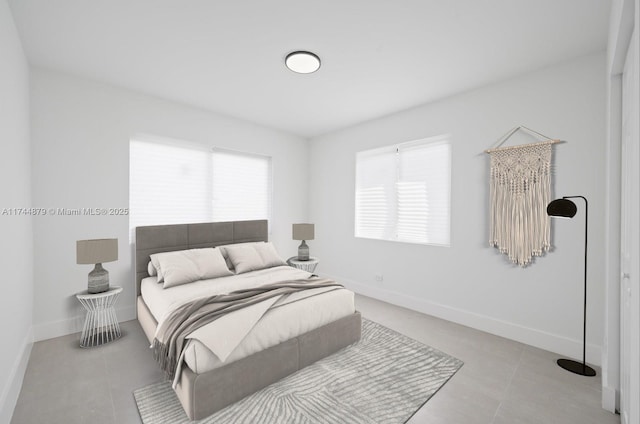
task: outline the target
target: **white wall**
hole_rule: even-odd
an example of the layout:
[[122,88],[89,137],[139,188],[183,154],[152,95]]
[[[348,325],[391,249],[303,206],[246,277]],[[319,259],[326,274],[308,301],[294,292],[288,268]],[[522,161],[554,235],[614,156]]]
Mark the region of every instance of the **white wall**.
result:
[[[316,225],[316,239],[310,245],[313,254],[321,259],[320,271],[345,282],[357,291],[418,310],[574,357],[582,356],[582,322],[584,205],[577,199],[579,213],[574,220],[555,222],[552,237],[555,250],[524,269],[512,265],[493,248],[488,248],[488,156],[482,152],[515,125],[524,125],[551,137],[568,141],[555,146],[553,189],[555,196],[583,195],[589,199],[589,266],[587,360],[599,365],[603,335],[605,168],[605,57],[604,53],[577,60],[352,127],[310,140],[310,218]],[[451,134],[452,148],[452,244],[450,248],[407,244],[354,238],[354,164],[356,151],[442,134]],[[521,134],[511,139],[506,145],[535,141]],[[383,282],[375,282],[375,274],[383,274]]]
[[29,126],[29,68],[7,2],[0,0],[0,190],[2,194],[0,200],[0,267],[3,271],[3,293],[0,297],[0,318],[2,338],[0,353],[0,422],[9,422],[18,396],[32,344],[33,284],[33,252],[32,217],[9,215],[13,208],[29,208],[31,204],[31,176]]
[[[129,184],[129,138],[136,134],[149,134],[273,156],[274,204],[271,238],[283,256],[288,257],[295,253],[296,242],[291,239],[291,223],[307,219],[307,143],[298,137],[184,105],[42,69],[34,68],[32,72],[31,87],[33,162],[33,204],[43,208],[128,208]],[[125,290],[116,304],[120,321],[134,318],[134,296],[133,252],[128,239],[128,216],[47,216],[35,219],[35,305],[34,324],[35,336],[38,340],[78,331],[82,322],[82,310],[74,294],[86,289],[88,273],[93,267],[76,264],[75,241],[81,239],[118,237],[119,242],[119,261],[103,265],[110,273],[111,284],[123,286]]]

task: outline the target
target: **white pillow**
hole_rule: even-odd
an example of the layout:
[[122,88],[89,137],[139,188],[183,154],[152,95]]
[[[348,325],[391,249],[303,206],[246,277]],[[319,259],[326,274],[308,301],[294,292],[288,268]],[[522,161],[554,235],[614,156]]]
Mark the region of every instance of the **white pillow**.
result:
[[209,248],[202,249],[194,249],[172,252],[168,252],[151,255],[152,261],[154,256],[159,264],[160,268],[157,268],[159,275],[161,270],[164,282],[163,288],[167,288],[200,280],[232,275],[231,271],[227,268],[225,261],[219,249]]
[[230,245],[224,246],[227,254],[234,267],[237,274],[286,264],[278,254],[275,249],[272,243],[259,242],[246,244]]
[[264,268],[268,268],[277,266],[286,265],[286,263],[280,256],[276,250],[274,245],[270,241],[265,243],[260,243],[253,246],[261,257],[263,261]]
[[225,259],[228,269],[232,271],[232,272],[236,272],[235,271],[233,263],[229,257],[226,248],[229,247],[248,245],[261,244],[265,243],[263,242],[245,242],[241,243],[237,243],[217,246],[216,248],[220,250],[222,254]]
[[162,270],[160,266],[159,259],[159,255],[163,254],[162,253],[158,253],[156,254],[151,254],[150,257],[150,262],[155,269],[157,278],[157,283],[161,283],[165,280],[163,280],[163,275]]
[[236,246],[226,246],[225,248],[228,256],[234,267],[237,274],[264,268],[262,259],[253,245],[238,245]]
[[157,274],[156,268],[154,266],[152,262],[153,261],[149,261],[148,266],[148,272],[149,276],[156,276]]

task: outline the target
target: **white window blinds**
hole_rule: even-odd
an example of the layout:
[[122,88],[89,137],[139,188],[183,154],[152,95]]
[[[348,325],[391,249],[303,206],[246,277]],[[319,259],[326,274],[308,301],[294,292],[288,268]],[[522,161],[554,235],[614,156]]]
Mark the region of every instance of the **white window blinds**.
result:
[[357,237],[426,244],[450,245],[450,143],[446,140],[425,139],[414,142],[360,152],[356,156],[356,185],[355,236]]
[[257,219],[268,219],[271,208],[271,161],[267,157],[227,151],[214,151],[212,156],[213,190],[212,216],[214,221],[246,220]]
[[206,150],[188,145],[182,146],[151,141],[130,140],[130,226],[132,237],[136,226],[214,221],[271,219],[271,157],[220,150]]

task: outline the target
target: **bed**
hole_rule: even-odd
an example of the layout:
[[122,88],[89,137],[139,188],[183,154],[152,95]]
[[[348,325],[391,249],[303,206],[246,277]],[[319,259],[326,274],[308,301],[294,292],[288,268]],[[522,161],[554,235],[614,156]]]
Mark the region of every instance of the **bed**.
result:
[[[343,289],[335,289],[285,304],[268,311],[235,349],[222,361],[197,340],[190,340],[183,356],[184,364],[175,379],[174,389],[190,420],[201,419],[281,379],[286,376],[359,340],[361,331],[361,315],[353,308],[353,293]],[[241,277],[243,286],[250,286],[252,281],[263,282],[310,277],[308,272],[284,266],[248,272],[237,276],[229,276],[161,290],[148,270],[150,255],[157,253],[268,241],[268,224],[265,220],[207,223],[136,227],[135,268],[137,317],[148,339],[152,342],[166,309],[191,297],[213,290],[224,291]]]

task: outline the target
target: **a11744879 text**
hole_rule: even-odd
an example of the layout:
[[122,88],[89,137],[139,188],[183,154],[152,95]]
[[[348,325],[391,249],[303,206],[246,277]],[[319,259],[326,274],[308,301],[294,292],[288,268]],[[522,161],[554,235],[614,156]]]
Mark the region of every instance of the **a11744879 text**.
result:
[[0,208],[0,216],[83,216],[110,216],[129,215],[129,208],[48,208],[27,207],[23,208]]

